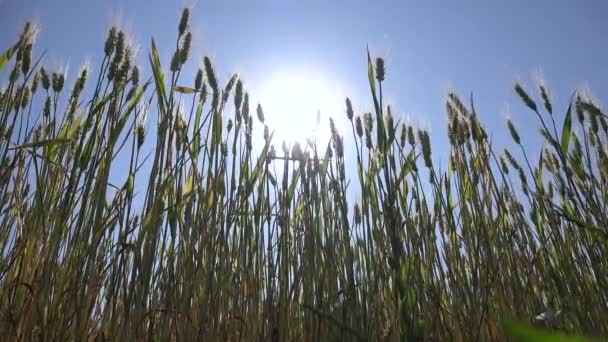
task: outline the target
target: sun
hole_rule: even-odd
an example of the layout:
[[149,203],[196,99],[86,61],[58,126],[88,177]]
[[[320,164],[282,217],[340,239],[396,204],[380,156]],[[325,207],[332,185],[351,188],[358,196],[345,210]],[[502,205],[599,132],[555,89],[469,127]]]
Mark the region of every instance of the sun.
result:
[[335,120],[343,111],[344,98],[338,84],[314,70],[295,69],[283,69],[270,74],[268,78],[263,81],[257,97],[262,106],[266,119],[266,123],[274,134],[273,141],[277,146],[284,141],[290,145],[298,142],[303,145],[310,139],[322,146],[328,142],[330,137],[329,120],[331,116]]

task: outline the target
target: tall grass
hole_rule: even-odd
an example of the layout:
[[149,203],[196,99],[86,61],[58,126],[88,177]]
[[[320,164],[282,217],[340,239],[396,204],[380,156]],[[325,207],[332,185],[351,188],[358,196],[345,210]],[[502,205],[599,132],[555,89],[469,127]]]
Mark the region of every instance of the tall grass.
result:
[[[569,333],[608,336],[607,126],[606,115],[591,101],[575,92],[565,114],[557,113],[544,86],[539,85],[540,102],[518,84],[514,90],[538,120],[545,145],[538,160],[525,149],[530,137],[520,137],[515,123],[507,122],[514,148],[497,151],[477,115],[472,98],[467,105],[454,93],[446,98],[450,147],[447,171],[434,166],[429,133],[397,122],[383,102],[384,61],[368,57],[369,84],[374,112],[358,115],[347,98],[344,116],[333,120],[350,120],[352,131],[338,132],[332,120],[330,143],[275,147],[270,128],[264,127],[264,138],[251,136],[265,124],[262,106],[251,110],[246,87],[236,74],[223,86],[207,57],[192,86],[180,83],[192,38],[186,9],[179,24],[175,54],[161,58],[152,40],[147,58],[152,74],[146,83],[123,32],[113,26],[102,48],[104,54],[95,76],[82,68],[70,90],[62,73],[49,71],[32,55],[33,28],[28,24],[18,39],[0,58],[8,79],[0,94],[0,332],[9,340],[128,340],[150,338],[161,340],[446,340],[471,341],[504,339],[503,320],[514,319]],[[347,179],[346,158],[356,158],[355,179]],[[147,134],[146,116],[155,117],[156,135]],[[342,134],[353,134],[354,145],[345,146]],[[110,183],[111,171],[121,178],[119,185]],[[351,201],[354,191],[363,194],[359,203]],[[141,147],[152,142],[150,154]]]

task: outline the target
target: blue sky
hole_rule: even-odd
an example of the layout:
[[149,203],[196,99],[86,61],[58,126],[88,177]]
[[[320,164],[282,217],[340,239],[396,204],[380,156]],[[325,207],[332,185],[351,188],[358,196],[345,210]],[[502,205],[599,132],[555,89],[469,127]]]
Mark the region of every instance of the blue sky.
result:
[[[69,64],[71,80],[84,60],[94,66],[98,63],[107,29],[114,22],[120,23],[135,41],[141,44],[139,63],[146,66],[150,37],[154,37],[159,44],[162,58],[168,62],[175,40],[177,23],[183,5],[192,6],[191,26],[195,39],[190,65],[193,71],[204,55],[211,55],[223,84],[233,72],[239,72],[252,92],[264,87],[270,73],[283,70],[314,70],[340,89],[340,94],[349,95],[359,110],[370,109],[366,71],[365,49],[368,44],[373,55],[383,56],[387,63],[386,99],[395,106],[397,117],[410,117],[415,124],[431,129],[433,143],[441,149],[447,141],[445,130],[444,94],[453,89],[465,99],[473,92],[481,119],[499,145],[507,144],[504,120],[508,112],[521,131],[524,143],[537,123],[535,117],[522,106],[512,90],[513,82],[521,79],[531,90],[537,77],[541,74],[551,89],[557,112],[564,112],[573,87],[588,86],[599,101],[606,103],[605,91],[608,78],[606,37],[608,32],[604,19],[608,13],[608,1],[539,1],[334,1],[327,5],[324,1],[194,1],[140,0],[120,1],[46,0],[0,0],[0,46],[9,46],[25,20],[33,20],[42,28],[38,41],[38,52],[48,48],[46,62],[52,66]],[[329,114],[345,120],[343,111]]]

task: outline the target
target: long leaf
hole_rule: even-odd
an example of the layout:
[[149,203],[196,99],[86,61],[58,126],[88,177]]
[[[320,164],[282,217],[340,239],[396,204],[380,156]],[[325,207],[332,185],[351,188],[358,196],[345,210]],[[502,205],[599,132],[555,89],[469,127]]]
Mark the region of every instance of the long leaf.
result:
[[64,144],[71,141],[71,139],[59,138],[54,138],[56,139],[51,139],[43,140],[31,143],[28,143],[17,146],[8,149],[10,150],[25,149],[29,148],[46,147],[53,146],[59,144]]
[[158,96],[158,102],[160,109],[162,115],[166,114],[166,106],[167,102],[166,95],[166,90],[164,76],[161,65],[160,60],[154,39],[152,37],[151,46],[152,44],[151,50],[149,56],[150,62],[152,69],[157,92]]
[[201,130],[200,123],[203,109],[204,101],[200,100],[198,104],[195,116],[194,126],[193,131],[194,129],[193,135],[194,133],[193,148],[193,156],[196,160],[198,157],[200,149],[200,140]]
[[572,123],[571,110],[572,104],[572,100],[571,98],[567,111],[562,130],[561,145],[561,151],[564,158],[566,157],[568,150],[569,143],[571,134]]

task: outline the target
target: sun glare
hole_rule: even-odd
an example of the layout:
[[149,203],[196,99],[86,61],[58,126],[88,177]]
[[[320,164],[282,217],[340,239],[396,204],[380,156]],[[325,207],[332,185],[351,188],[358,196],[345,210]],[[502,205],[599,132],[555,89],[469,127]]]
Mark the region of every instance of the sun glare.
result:
[[330,135],[329,122],[330,117],[339,122],[336,118],[344,111],[343,106],[344,99],[339,86],[327,78],[309,70],[282,70],[270,75],[268,79],[264,81],[258,94],[258,99],[262,105],[268,126],[274,133],[273,142],[278,143],[285,141],[291,144],[298,142],[305,145],[307,139],[311,138],[320,144],[325,144],[328,140]]

